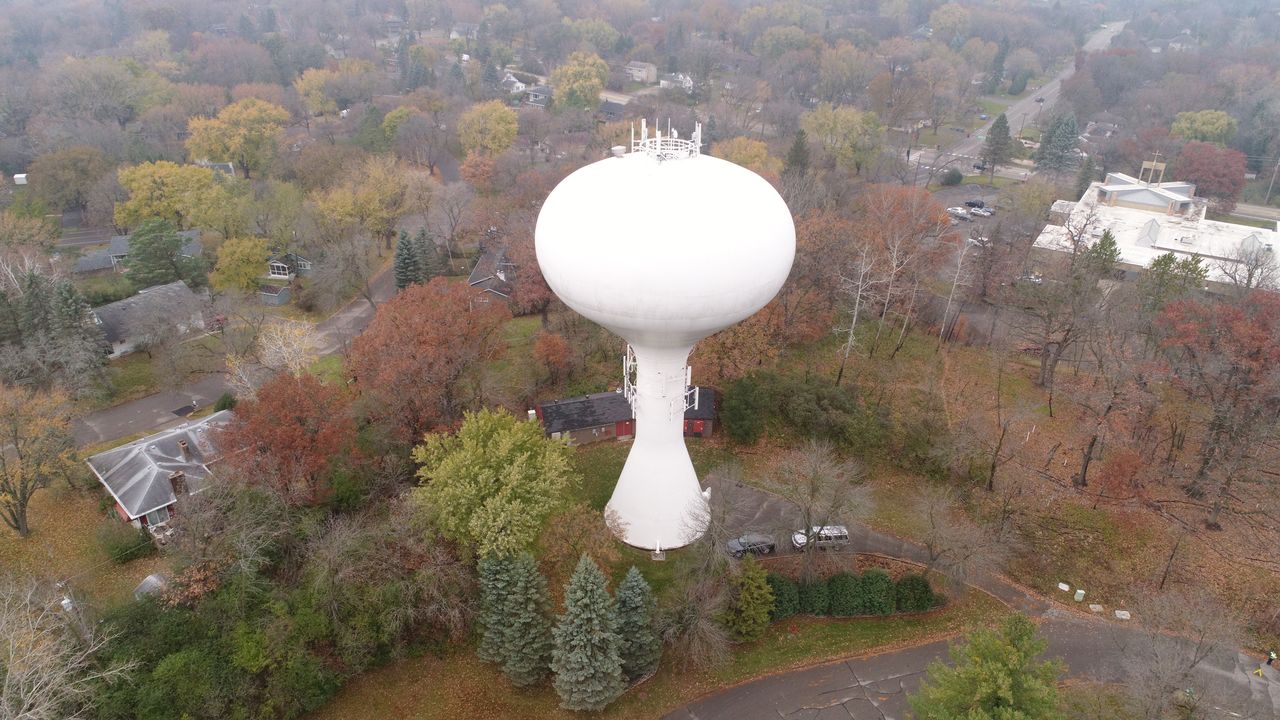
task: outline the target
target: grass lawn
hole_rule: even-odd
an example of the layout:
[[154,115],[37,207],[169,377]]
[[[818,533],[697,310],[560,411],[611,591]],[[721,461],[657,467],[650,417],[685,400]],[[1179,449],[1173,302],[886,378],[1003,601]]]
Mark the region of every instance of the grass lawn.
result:
[[[619,719],[655,718],[711,692],[758,677],[825,661],[911,645],[997,623],[1009,611],[985,594],[972,593],[943,610],[923,616],[876,619],[834,619],[796,618],[774,624],[762,640],[738,648],[729,664],[710,670],[682,670],[666,662],[655,677],[626,694],[598,717]],[[426,719],[466,717],[476,719],[574,718],[582,716],[562,710],[549,683],[527,690],[514,689],[495,666],[481,663],[469,647],[442,657],[426,656],[396,662],[356,678],[329,705],[309,717],[313,720],[369,720],[384,718]]]
[[78,403],[81,410],[86,413],[112,406],[149,395],[158,391],[159,387],[153,372],[151,360],[145,353],[134,353],[110,361],[106,369],[109,390],[92,398],[86,398]]
[[114,522],[120,521],[108,515],[109,510],[101,510],[99,493],[71,488],[63,482],[39,492],[32,499],[29,511],[31,534],[26,538],[21,538],[7,527],[0,527],[0,569],[52,580],[67,580],[74,591],[96,608],[102,609],[131,600],[133,588],[146,576],[164,567],[165,559],[157,555],[133,561],[125,565],[115,565],[98,545],[96,536],[99,526],[109,518]]
[[1211,220],[1248,226],[1272,230],[1276,229],[1277,221],[1242,216],[1234,214],[1212,213],[1207,213],[1206,218]]
[[314,361],[308,371],[324,382],[336,385],[344,385],[346,380],[343,359],[340,355],[335,354],[321,357]]
[[994,177],[994,180],[985,174],[980,175],[968,175],[963,178],[961,185],[989,185],[998,188],[1002,188],[1017,184],[1018,180],[1003,177],[998,175]]

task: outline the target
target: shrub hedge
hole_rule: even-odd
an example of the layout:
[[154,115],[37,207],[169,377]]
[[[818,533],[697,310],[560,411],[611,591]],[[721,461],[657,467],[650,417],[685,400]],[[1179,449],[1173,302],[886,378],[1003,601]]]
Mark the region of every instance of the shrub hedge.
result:
[[800,612],[800,604],[799,591],[796,583],[789,578],[775,573],[768,573],[767,580],[774,595],[774,605],[770,613],[771,620],[779,620],[791,617]]
[[150,555],[157,550],[148,532],[114,518],[103,519],[97,531],[97,538],[99,545],[105,553],[114,563],[123,564],[135,559]]
[[895,590],[893,582],[889,575],[883,570],[872,568],[862,575],[858,583],[858,606],[861,614],[878,615],[884,615],[893,614],[895,607]]
[[830,599],[827,581],[819,579],[811,582],[803,582],[798,585],[800,612],[813,615],[828,615],[830,608]]
[[933,591],[926,578],[920,574],[908,574],[899,579],[895,587],[896,605],[898,612],[921,612],[931,609],[937,600]]
[[858,602],[859,579],[857,575],[847,572],[839,572],[828,579],[827,583],[830,600],[830,613],[835,616],[851,616],[860,614]]

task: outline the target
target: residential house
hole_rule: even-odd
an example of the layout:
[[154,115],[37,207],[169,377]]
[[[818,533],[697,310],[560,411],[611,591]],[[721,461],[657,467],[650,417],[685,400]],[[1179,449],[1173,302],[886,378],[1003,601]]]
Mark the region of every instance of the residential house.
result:
[[110,347],[109,357],[120,357],[155,340],[153,334],[161,332],[175,332],[182,335],[205,327],[204,309],[206,302],[204,297],[195,293],[181,280],[172,283],[144,289],[129,298],[94,308],[92,312]]
[[659,87],[662,89],[681,89],[688,93],[692,93],[695,84],[689,75],[682,73],[671,73],[662,75],[659,81]]
[[234,164],[230,162],[213,162],[203,159],[193,163],[197,166],[210,169],[227,176],[232,177],[236,177],[236,170]]
[[535,107],[546,109],[550,106],[553,98],[553,90],[550,86],[544,85],[538,85],[527,88],[524,104]]
[[514,266],[507,258],[505,248],[496,247],[483,250],[474,267],[468,279],[469,286],[505,299],[509,299],[514,289]]
[[596,113],[596,119],[601,122],[617,122],[624,119],[626,105],[622,103],[609,100],[604,100],[600,105]]
[[224,410],[92,456],[86,461],[93,473],[115,501],[115,510],[120,519],[156,534],[162,533],[166,525],[180,509],[183,499],[200,492],[208,486],[213,474],[210,468],[221,456],[216,441],[217,431],[231,420],[233,412]]
[[472,23],[457,23],[450,29],[449,40],[456,40],[473,41],[478,39],[480,28],[478,24]]
[[[630,440],[635,434],[634,410],[620,390],[592,394],[538,405],[531,413],[541,421],[548,437],[565,440],[572,446],[611,439]],[[685,411],[684,431],[685,437],[708,437],[713,431],[716,395],[714,389],[694,387],[695,405]]]
[[658,70],[655,64],[647,62],[635,61],[630,61],[624,67],[624,72],[632,82],[648,84],[652,84],[658,82]]
[[274,253],[268,260],[266,277],[273,280],[283,280],[290,283],[295,277],[309,275],[312,269],[312,261],[292,252]]
[[384,24],[387,34],[398,35],[405,29],[405,20],[399,16],[388,13],[384,15]]
[[[118,272],[124,272],[132,235],[119,235],[111,238],[107,248],[88,253],[78,258],[73,269],[73,273],[90,273],[111,270]],[[186,240],[180,251],[181,256],[187,258],[199,257],[203,250],[198,230],[190,230],[177,233]]]
[[1280,234],[1275,227],[1263,228],[1206,219],[1208,202],[1195,196],[1195,185],[1185,182],[1147,182],[1122,173],[1108,173],[1104,181],[1092,183],[1077,202],[1056,201],[1051,209],[1050,222],[1035,240],[1036,253],[1071,253],[1077,244],[1091,245],[1109,230],[1118,245],[1120,269],[1133,274],[1141,273],[1158,257],[1171,252],[1180,259],[1200,257],[1208,272],[1209,290],[1216,290],[1230,284],[1230,275],[1241,262],[1241,256],[1280,249]]
[[526,84],[514,76],[511,72],[507,72],[501,82],[502,87],[509,95],[518,95],[524,93],[527,88]]

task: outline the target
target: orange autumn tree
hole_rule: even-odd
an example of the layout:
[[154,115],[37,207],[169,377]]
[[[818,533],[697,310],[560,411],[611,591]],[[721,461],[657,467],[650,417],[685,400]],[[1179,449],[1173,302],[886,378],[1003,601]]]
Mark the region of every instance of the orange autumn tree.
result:
[[532,352],[534,358],[547,372],[549,382],[554,385],[571,366],[572,357],[568,343],[561,334],[545,332],[539,332],[535,339]]
[[505,346],[501,329],[511,315],[504,304],[487,299],[465,284],[438,277],[423,285],[410,286],[380,307],[369,327],[353,342],[347,369],[369,416],[399,442],[414,442],[429,430],[459,421],[478,393],[478,383],[484,364],[497,358]]
[[307,505],[323,501],[331,490],[330,480],[334,461],[349,456],[356,431],[355,421],[350,411],[350,399],[344,389],[327,384],[308,374],[297,375],[279,374],[258,389],[256,397],[237,403],[232,421],[220,432],[219,445],[227,451],[223,461],[231,470],[230,475],[247,483],[272,487],[290,504]]

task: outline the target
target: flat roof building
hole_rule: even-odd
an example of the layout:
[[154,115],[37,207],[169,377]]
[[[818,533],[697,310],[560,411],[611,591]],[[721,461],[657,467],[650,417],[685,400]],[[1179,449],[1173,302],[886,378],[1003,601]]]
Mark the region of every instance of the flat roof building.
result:
[[1050,222],[1035,240],[1036,249],[1068,253],[1072,251],[1074,235],[1087,246],[1099,239],[1106,230],[1111,232],[1118,246],[1121,265],[1130,270],[1144,270],[1158,257],[1170,252],[1180,259],[1199,256],[1208,271],[1208,281],[1220,284],[1230,283],[1229,268],[1240,263],[1239,258],[1280,248],[1280,235],[1275,227],[1263,228],[1206,219],[1207,201],[1195,196],[1195,185],[1184,182],[1148,183],[1121,173],[1109,173],[1104,181],[1092,183],[1078,202],[1056,201],[1051,209]]

